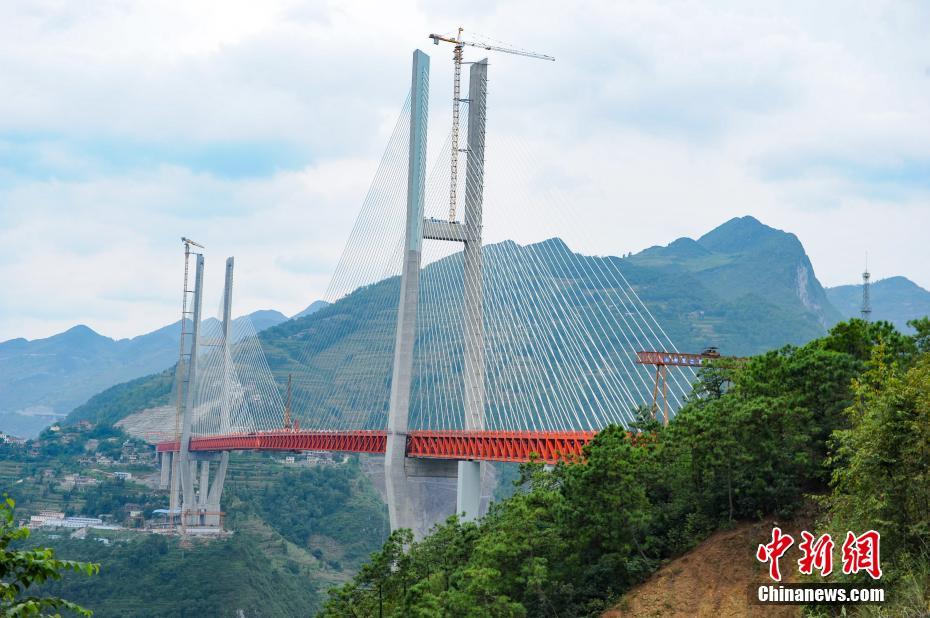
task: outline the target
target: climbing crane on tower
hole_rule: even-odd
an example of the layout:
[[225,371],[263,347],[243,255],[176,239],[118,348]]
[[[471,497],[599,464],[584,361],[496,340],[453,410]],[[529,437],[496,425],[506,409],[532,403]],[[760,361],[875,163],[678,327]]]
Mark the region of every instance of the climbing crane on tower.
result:
[[449,213],[449,222],[454,224],[456,217],[458,164],[459,140],[460,104],[463,100],[460,96],[461,69],[463,54],[463,47],[468,46],[491,51],[495,51],[549,61],[555,61],[554,57],[524,50],[502,47],[479,42],[467,41],[462,39],[463,28],[459,27],[457,33],[454,37],[445,35],[435,34],[429,34],[435,45],[439,45],[440,41],[454,44],[453,58],[454,63],[453,98],[453,110],[451,140],[451,167]]

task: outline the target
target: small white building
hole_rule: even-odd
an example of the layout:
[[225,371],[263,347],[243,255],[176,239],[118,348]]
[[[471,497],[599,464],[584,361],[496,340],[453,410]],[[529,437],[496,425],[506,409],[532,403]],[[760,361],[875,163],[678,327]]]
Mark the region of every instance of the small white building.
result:
[[90,527],[96,525],[103,525],[103,521],[99,518],[89,517],[67,517],[60,519],[50,519],[46,521],[45,526],[48,527],[75,528]]
[[63,512],[59,512],[46,510],[41,512],[37,515],[31,515],[28,527],[32,529],[38,528],[46,525],[46,522],[53,520],[63,520],[65,516]]
[[22,438],[17,437],[4,432],[0,432],[0,442],[10,444],[25,444],[26,440]]
[[88,528],[102,530],[117,530],[122,527],[110,524],[105,524],[102,519],[94,517],[84,517],[76,516],[74,517],[67,517],[56,519],[49,519],[44,522],[43,527],[65,528],[70,529]]

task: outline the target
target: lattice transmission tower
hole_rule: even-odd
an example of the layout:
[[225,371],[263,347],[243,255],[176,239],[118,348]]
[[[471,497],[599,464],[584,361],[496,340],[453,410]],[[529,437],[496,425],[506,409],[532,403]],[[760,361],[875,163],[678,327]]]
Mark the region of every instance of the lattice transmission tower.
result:
[[870,321],[872,310],[870,298],[870,274],[868,270],[867,261],[866,259],[866,267],[862,275],[862,279],[863,283],[862,290],[861,316],[863,320],[867,322]]

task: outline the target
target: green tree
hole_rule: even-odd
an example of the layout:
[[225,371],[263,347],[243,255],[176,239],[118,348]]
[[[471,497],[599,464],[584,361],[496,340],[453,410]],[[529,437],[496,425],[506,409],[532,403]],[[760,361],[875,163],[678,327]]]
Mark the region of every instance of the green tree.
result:
[[851,427],[836,432],[836,448],[834,457],[833,492],[830,503],[835,525],[843,529],[876,529],[883,534],[883,550],[889,553],[915,551],[930,557],[930,354],[924,354],[916,365],[906,370],[890,360],[883,345],[875,350],[871,368],[855,385],[855,402],[848,410]]
[[586,451],[586,464],[565,467],[563,484],[565,533],[572,551],[567,566],[578,574],[577,581],[591,597],[612,590],[619,591],[625,589],[653,570],[657,561],[651,542],[652,525],[656,515],[641,474],[650,454],[651,444],[646,433],[634,437],[619,426],[611,426],[600,432]]
[[914,340],[898,332],[892,324],[886,321],[869,322],[859,319],[852,319],[847,322],[840,322],[832,328],[827,336],[815,341],[825,349],[849,354],[861,361],[868,361],[875,346],[880,343],[884,344],[889,356],[896,359],[904,359],[913,355],[916,349]]
[[741,368],[739,360],[721,358],[709,361],[699,368],[690,398],[694,400],[701,399],[719,399],[727,392],[738,375]]
[[99,564],[62,560],[55,559],[53,550],[46,548],[23,550],[12,549],[11,545],[29,537],[29,529],[15,526],[13,516],[16,502],[5,496],[0,506],[0,613],[4,616],[34,616],[45,615],[47,611],[69,610],[89,617],[93,612],[63,598],[30,596],[25,594],[30,587],[51,580],[59,580],[65,570],[93,575],[99,572]]
[[920,353],[926,353],[930,352],[930,317],[924,317],[908,321],[908,325],[915,329],[915,333],[912,338],[917,348]]
[[332,591],[321,615],[330,617],[355,616],[376,616],[380,618],[393,615],[404,615],[407,588],[410,583],[410,559],[405,550],[413,541],[412,533],[405,528],[392,533],[381,550],[372,554],[368,562],[363,566],[350,585]]

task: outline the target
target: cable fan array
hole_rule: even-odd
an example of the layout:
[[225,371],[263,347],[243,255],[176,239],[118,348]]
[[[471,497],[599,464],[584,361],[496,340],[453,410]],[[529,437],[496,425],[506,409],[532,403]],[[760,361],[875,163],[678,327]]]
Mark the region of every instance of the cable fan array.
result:
[[283,399],[267,362],[253,325],[248,318],[240,318],[232,322],[228,341],[223,339],[222,323],[216,320],[202,322],[196,377],[193,385],[192,430],[193,435],[210,435],[247,432],[282,427]]
[[[640,407],[652,399],[653,377],[648,369],[635,363],[636,350],[676,348],[622,272],[620,258],[586,256],[574,252],[559,237],[585,220],[574,215],[569,201],[552,192],[534,197],[532,208],[544,200],[555,206],[551,238],[521,245],[509,240],[484,246],[481,281],[465,281],[461,243],[424,240],[410,416],[411,429],[461,429],[464,425],[464,293],[480,291],[482,299],[484,427],[493,430],[596,430],[612,423],[629,425]],[[410,105],[409,95],[396,123],[353,228],[323,299],[331,304],[288,327],[287,342],[276,347],[271,368],[251,325],[243,324],[225,345],[218,325],[203,324],[197,382],[194,386],[194,433],[200,435],[281,428],[284,408],[283,387],[293,375],[292,413],[302,428],[320,430],[383,429],[387,425],[406,214]],[[527,201],[508,182],[493,182],[484,193],[484,209],[502,229],[519,230],[528,215],[513,206]],[[484,171],[491,180],[532,171],[534,158],[526,144],[514,139],[490,140],[489,147],[507,153]],[[448,203],[450,143],[448,137],[426,180],[426,216],[445,217]],[[694,372],[669,375],[669,398],[674,410],[684,401]],[[465,172],[459,194],[469,198]]]

